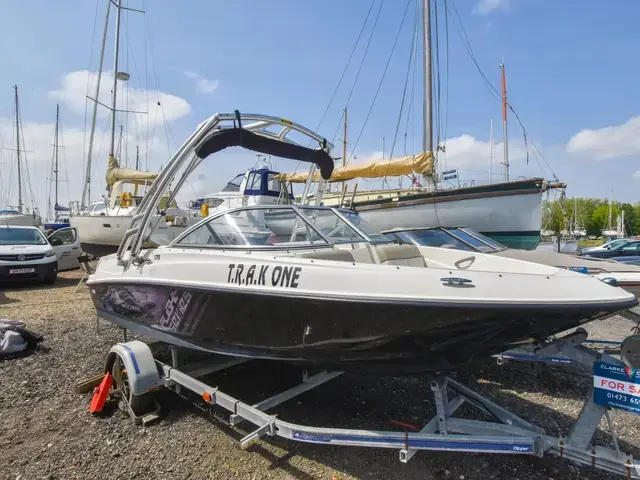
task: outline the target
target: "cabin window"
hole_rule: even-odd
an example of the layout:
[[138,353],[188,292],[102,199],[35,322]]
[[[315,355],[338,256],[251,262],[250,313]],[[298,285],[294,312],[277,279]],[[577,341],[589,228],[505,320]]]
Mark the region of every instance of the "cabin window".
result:
[[241,183],[244,177],[244,174],[239,174],[233,179],[229,182],[227,184],[223,189],[222,191],[225,192],[235,192],[239,191]]

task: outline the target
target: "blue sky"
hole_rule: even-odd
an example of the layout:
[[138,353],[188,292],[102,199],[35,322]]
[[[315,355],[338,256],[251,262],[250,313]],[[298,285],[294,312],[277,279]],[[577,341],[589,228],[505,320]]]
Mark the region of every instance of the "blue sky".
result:
[[[449,0],[449,78],[445,74],[445,31],[444,0],[438,0],[442,98],[447,97],[446,154],[441,156],[441,164],[458,168],[462,182],[489,180],[489,118],[494,117],[494,181],[501,179],[501,105],[486,88],[460,39],[461,29],[452,5],[457,9],[479,65],[492,83],[499,87],[499,63],[505,58],[509,99],[529,133],[529,166],[521,129],[513,115],[508,118],[512,176],[553,176],[532,151],[532,140],[560,180],[568,182],[567,195],[615,196],[618,200],[636,202],[640,176],[640,95],[636,86],[640,67],[636,60],[640,34],[634,22],[640,15],[640,2],[505,0]],[[277,1],[193,1],[186,2],[126,0],[128,6],[147,10],[146,18],[130,12],[123,23],[120,70],[130,71],[129,96],[121,95],[128,108],[149,110],[149,116],[128,116],[125,138],[130,163],[137,143],[149,152],[148,168],[157,169],[167,160],[165,125],[154,101],[160,97],[175,149],[202,119],[216,112],[238,110],[283,116],[315,129],[327,105],[371,4],[370,0]],[[65,144],[63,168],[69,184],[61,186],[62,202],[79,198],[84,144],[84,109],[89,70],[95,71],[106,0],[66,2],[64,8],[45,0],[6,3],[0,21],[0,40],[5,47],[0,75],[0,129],[2,145],[11,148],[12,84],[20,85],[25,140],[29,154],[32,185],[38,204],[44,207],[56,102],[60,102]],[[385,142],[385,157],[389,154],[407,70],[416,0],[409,0],[409,8],[390,66],[366,127],[362,128],[405,10],[405,0],[386,0],[349,105],[349,134],[356,161],[378,157]],[[208,162],[192,191],[211,193],[254,162],[252,153],[231,152]],[[381,0],[376,0],[361,44],[319,132],[331,139],[336,129]],[[411,118],[407,132],[407,153],[420,150],[420,68],[418,64]],[[102,180],[106,157],[105,114],[102,110],[97,132],[95,189]],[[16,177],[9,150],[2,150],[1,178],[6,196],[8,179]],[[111,23],[104,70],[111,73],[113,28]],[[405,121],[403,117],[395,155],[404,154]],[[109,75],[103,80],[102,99],[108,101]],[[295,164],[278,162],[280,170],[295,168]],[[145,22],[149,47],[145,50]],[[362,129],[361,140],[353,145]]]

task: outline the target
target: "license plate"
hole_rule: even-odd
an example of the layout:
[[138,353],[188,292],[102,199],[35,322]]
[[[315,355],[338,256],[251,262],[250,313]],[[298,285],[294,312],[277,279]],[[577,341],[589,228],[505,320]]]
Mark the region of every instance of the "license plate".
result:
[[10,269],[10,274],[20,274],[33,273],[35,272],[35,268],[22,268],[20,269]]

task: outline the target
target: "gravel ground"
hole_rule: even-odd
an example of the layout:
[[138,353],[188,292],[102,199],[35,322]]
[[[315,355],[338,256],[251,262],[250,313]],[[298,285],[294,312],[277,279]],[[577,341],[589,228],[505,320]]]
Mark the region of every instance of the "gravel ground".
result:
[[[119,331],[104,322],[97,334],[94,311],[86,287],[73,294],[80,273],[62,273],[54,287],[12,287],[0,292],[0,318],[24,320],[29,328],[45,336],[42,347],[32,357],[0,362],[0,479],[152,478],[157,479],[251,478],[342,479],[359,478],[392,479],[592,479],[623,478],[582,467],[577,467],[550,456],[540,459],[531,457],[419,452],[407,465],[400,463],[396,450],[335,447],[301,444],[280,439],[265,440],[243,452],[236,441],[248,433],[246,423],[235,429],[227,425],[225,413],[206,414],[168,391],[160,397],[167,413],[160,422],[145,428],[136,426],[119,410],[106,417],[93,417],[87,412],[91,394],[80,395],[73,392],[74,384],[100,372],[109,348],[122,337]],[[434,411],[426,379],[414,377],[391,378],[347,374],[276,408],[279,418],[308,424],[381,429],[393,429],[391,419],[418,425]],[[488,360],[457,376],[461,381],[553,434],[567,434],[572,420],[576,418],[590,382],[570,368],[512,362],[500,367]],[[283,365],[249,363],[211,379],[225,391],[250,401],[276,388],[287,388],[297,372]],[[623,449],[640,457],[640,417],[615,410],[612,415]],[[632,324],[618,317],[589,325],[593,338],[621,339],[628,335]],[[598,440],[608,445],[608,435],[599,430]]]

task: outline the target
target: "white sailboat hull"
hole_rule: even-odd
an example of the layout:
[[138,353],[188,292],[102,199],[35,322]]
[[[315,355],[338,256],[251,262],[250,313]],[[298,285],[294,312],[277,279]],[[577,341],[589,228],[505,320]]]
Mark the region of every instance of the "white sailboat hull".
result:
[[386,208],[370,209],[357,209],[361,216],[378,231],[396,228],[419,228],[442,225],[465,225],[493,238],[500,242],[516,248],[532,249],[539,242],[540,236],[542,211],[541,192],[518,194],[444,201],[411,205],[409,202],[397,202],[396,207],[385,204]]
[[[116,252],[126,231],[129,227],[132,219],[131,215],[112,216],[94,215],[79,215],[70,217],[70,226],[76,228],[81,241],[82,249],[87,253],[99,257]],[[183,232],[188,225],[182,226],[168,225],[163,217],[155,216],[150,224],[157,225],[153,231],[153,237],[156,242],[147,242],[144,247],[152,247],[161,244],[167,244]]]

